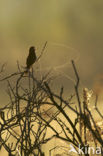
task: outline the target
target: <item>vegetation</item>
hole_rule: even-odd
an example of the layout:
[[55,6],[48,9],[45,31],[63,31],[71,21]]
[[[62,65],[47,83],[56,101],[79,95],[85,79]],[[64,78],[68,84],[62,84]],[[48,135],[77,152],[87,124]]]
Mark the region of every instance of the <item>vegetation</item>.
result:
[[[63,92],[64,88],[62,86],[59,93],[57,95],[51,88],[51,84],[52,78],[48,78],[49,73],[48,73],[40,79],[36,77],[33,70],[28,72],[28,74],[21,70],[21,69],[18,63],[18,71],[0,80],[3,81],[7,81],[7,86],[8,94],[10,99],[10,103],[1,108],[0,109],[0,149],[4,148],[7,152],[9,156],[17,156],[15,155],[22,156],[46,156],[42,148],[43,144],[48,144],[48,142],[54,138],[57,138],[64,141],[69,143],[68,148],[64,151],[65,155],[69,155],[72,153],[68,153],[69,149],[69,144],[72,144],[76,151],[78,151],[78,145],[81,145],[81,147],[85,147],[86,144],[88,150],[90,145],[91,147],[91,142],[96,148],[99,144],[102,150],[103,146],[102,129],[98,125],[94,119],[92,113],[89,108],[89,104],[90,94],[88,90],[84,87],[83,94],[83,103],[80,98],[79,91],[79,83],[80,79],[75,65],[74,61],[71,61],[76,78],[76,83],[74,87],[75,89],[75,95],[71,95],[68,100],[63,97]],[[97,95],[96,97],[95,108],[101,119],[103,119],[103,117],[99,110],[97,106]],[[75,114],[75,119],[73,120],[68,112],[70,111]],[[84,156],[90,156],[89,152],[85,153],[85,148],[81,153],[82,156],[84,151]],[[52,151],[59,147],[54,147],[53,149],[49,149],[49,155],[52,156]],[[73,104],[72,100],[76,95],[77,103]],[[53,122],[57,124],[59,128],[57,130]],[[49,136],[47,135],[48,131],[53,132]],[[15,81],[14,85],[12,85],[11,81]],[[50,111],[55,109],[55,112]],[[43,109],[47,107],[49,109]],[[58,155],[60,154],[55,154]]]

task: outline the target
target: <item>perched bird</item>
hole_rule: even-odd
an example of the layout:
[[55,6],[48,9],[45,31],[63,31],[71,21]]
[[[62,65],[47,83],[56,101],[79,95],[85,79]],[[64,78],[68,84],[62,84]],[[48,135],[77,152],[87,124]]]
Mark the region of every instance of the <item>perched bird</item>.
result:
[[35,51],[35,47],[31,46],[33,47],[30,47],[29,52],[29,54],[26,61],[26,67],[27,71],[25,72],[28,72],[31,67],[35,62],[37,58],[36,55]]

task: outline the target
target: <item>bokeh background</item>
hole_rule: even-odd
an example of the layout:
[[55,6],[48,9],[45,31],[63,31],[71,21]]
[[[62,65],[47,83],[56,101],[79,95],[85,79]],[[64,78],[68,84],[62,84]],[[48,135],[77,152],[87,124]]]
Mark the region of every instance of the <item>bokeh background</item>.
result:
[[[71,85],[73,76],[71,63],[70,62],[72,58],[76,63],[81,80],[81,86],[86,87],[93,90],[100,95],[100,99],[102,99],[103,77],[103,15],[103,0],[90,0],[92,1],[86,0],[83,1],[79,0],[20,0],[0,0],[0,65],[6,62],[5,73],[7,74],[15,71],[17,68],[16,62],[18,60],[21,66],[25,66],[25,61],[28,54],[28,50],[31,45],[35,45],[37,50],[38,57],[45,41],[48,41],[48,46],[45,52],[41,61],[43,63],[43,67],[42,71],[46,71],[46,67],[56,68],[53,73],[57,76],[58,73],[62,75],[56,80],[56,88],[60,88],[57,86],[64,85],[66,88],[66,94],[69,86],[72,91],[72,87]],[[4,83],[1,83],[0,90],[0,106],[6,104],[6,93],[4,87]],[[67,63],[63,68],[60,66]]]
[[[39,51],[39,47],[41,48],[45,41],[56,43],[64,44],[73,48],[79,51],[79,55],[80,57],[78,61],[78,65],[81,77],[87,86],[88,82],[90,86],[91,85],[95,76],[102,73],[103,43],[103,0],[98,0],[100,1],[94,0],[89,1],[87,0],[83,1],[79,0],[78,1],[74,0],[54,0],[50,1],[46,0],[43,1],[39,0],[38,1],[34,0],[21,0],[23,1],[15,0],[0,0],[0,63],[8,62],[8,70],[12,69],[16,66],[16,62],[18,59],[21,64],[25,63],[25,59],[28,53],[28,49],[31,45],[35,45]],[[63,50],[59,55],[60,60],[63,54]],[[48,51],[48,56],[50,53]]]

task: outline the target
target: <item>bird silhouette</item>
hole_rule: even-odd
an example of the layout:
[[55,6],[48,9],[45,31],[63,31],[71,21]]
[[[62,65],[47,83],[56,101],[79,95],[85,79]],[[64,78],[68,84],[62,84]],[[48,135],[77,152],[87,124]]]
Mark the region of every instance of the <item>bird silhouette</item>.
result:
[[35,62],[37,58],[36,55],[35,51],[35,47],[31,46],[33,47],[30,47],[29,52],[29,54],[26,61],[26,67],[27,73],[31,67]]

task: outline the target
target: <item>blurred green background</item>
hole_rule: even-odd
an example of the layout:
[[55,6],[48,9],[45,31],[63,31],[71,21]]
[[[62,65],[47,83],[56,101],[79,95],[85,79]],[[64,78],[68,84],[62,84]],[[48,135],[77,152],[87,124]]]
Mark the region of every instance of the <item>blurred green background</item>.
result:
[[[97,76],[103,74],[103,40],[103,0],[96,1],[98,0],[83,0],[85,1],[77,0],[32,0],[0,0],[0,64],[7,62],[6,72],[15,71],[16,66],[16,62],[18,59],[22,66],[25,66],[25,61],[28,54],[28,49],[31,45],[35,45],[37,49],[37,55],[39,55],[41,49],[45,41],[48,41],[48,46],[52,47],[51,43],[58,43],[58,50],[56,56],[56,50],[54,46],[54,51],[49,49],[44,55],[45,61],[45,66],[49,66],[49,64],[53,65],[53,61],[58,62],[58,66],[62,64],[61,62],[65,62],[78,57],[76,63],[82,82],[84,86],[92,88],[92,87]],[[64,70],[67,75],[71,76],[71,70],[70,72],[67,66]],[[74,49],[67,49],[61,45],[65,45]],[[63,83],[68,84],[68,80]],[[65,79],[62,77],[62,82]],[[65,61],[65,58],[69,59]]]

